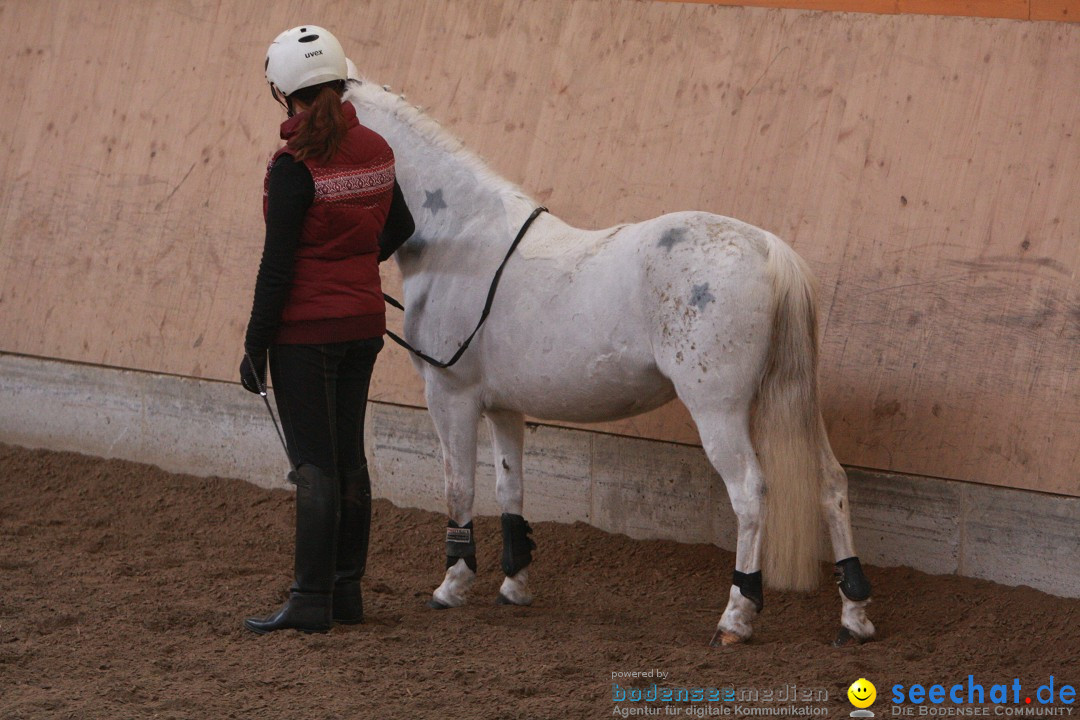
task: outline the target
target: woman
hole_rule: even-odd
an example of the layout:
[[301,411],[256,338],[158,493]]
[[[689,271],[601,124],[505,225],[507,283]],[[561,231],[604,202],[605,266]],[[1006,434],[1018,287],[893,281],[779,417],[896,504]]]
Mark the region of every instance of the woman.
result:
[[273,94],[290,116],[281,126],[281,137],[288,143],[271,158],[264,186],[265,240],[240,372],[243,388],[256,393],[265,388],[267,357],[291,460],[297,468],[295,575],[288,602],[270,617],[245,619],[245,627],[259,634],[292,628],[310,632],[327,632],[333,623],[362,623],[363,612],[360,582],[365,570],[370,524],[370,483],[363,446],[364,418],[370,376],[386,328],[378,265],[411,236],[415,226],[395,179],[393,153],[382,137],[358,123],[353,105],[342,102],[348,63],[337,39],[324,29],[309,24],[279,34],[267,52],[265,71]]

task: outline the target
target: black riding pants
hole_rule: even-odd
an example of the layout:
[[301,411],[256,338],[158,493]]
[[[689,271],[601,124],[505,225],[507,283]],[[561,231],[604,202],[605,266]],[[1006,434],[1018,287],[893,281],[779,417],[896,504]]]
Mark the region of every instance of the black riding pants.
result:
[[364,419],[371,375],[377,355],[383,346],[383,338],[377,338],[318,345],[274,345],[270,353],[270,368],[276,401],[290,454],[295,465],[312,464],[331,477],[344,475],[366,467],[363,443]]
[[[375,360],[384,342],[380,338],[319,345],[274,345],[269,353],[270,367],[276,401],[291,458],[296,466],[313,465],[337,486],[337,502],[333,502],[334,516],[301,517],[298,504],[297,578],[301,578],[307,566],[329,562],[335,567],[337,584],[359,580],[365,570],[370,520],[371,489],[364,447],[364,422],[369,386]],[[326,557],[323,550],[312,551],[321,558],[310,561],[303,560],[308,548],[299,547],[301,537],[322,537],[316,545],[329,548],[335,558]],[[300,528],[301,523],[316,526]]]

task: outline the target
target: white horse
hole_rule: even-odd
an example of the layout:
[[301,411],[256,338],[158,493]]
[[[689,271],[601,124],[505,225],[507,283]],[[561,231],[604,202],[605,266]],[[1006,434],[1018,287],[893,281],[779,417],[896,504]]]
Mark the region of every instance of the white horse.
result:
[[[762,603],[762,568],[771,588],[806,590],[819,584],[822,517],[829,529],[842,603],[840,642],[863,641],[875,633],[865,611],[871,593],[853,548],[845,474],[830,449],[818,402],[815,288],[806,264],[776,236],[737,220],[700,212],[682,212],[599,231],[576,230],[550,214],[539,215],[506,265],[489,318],[458,363],[444,370],[413,358],[425,382],[427,403],[442,445],[448,515],[446,574],[428,605],[440,608],[461,606],[475,577],[475,548],[471,534],[478,421],[486,417],[492,436],[504,538],[500,602],[529,605],[528,569],[533,545],[522,514],[524,417],[577,422],[608,421],[652,410],[677,396],[690,409],[709,459],[723,479],[739,524],[734,579],[713,639],[728,644],[747,640]],[[362,122],[384,136],[395,152],[399,182],[416,221],[416,234],[396,253],[404,281],[406,340],[432,357],[448,360],[474,328],[496,269],[536,203],[495,173],[422,112],[383,87],[354,78],[346,91]]]

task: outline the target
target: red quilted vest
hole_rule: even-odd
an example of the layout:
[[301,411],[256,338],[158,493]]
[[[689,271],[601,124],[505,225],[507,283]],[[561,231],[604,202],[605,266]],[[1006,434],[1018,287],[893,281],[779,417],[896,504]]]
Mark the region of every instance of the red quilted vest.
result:
[[[349,129],[342,146],[330,162],[324,164],[312,158],[304,161],[314,180],[314,201],[307,212],[295,261],[292,285],[275,342],[282,344],[319,344],[375,337],[385,334],[385,310],[378,267],[378,237],[385,224],[392,198],[395,175],[393,151],[382,137],[359,123],[352,103],[342,103]],[[302,117],[301,113],[281,124],[281,138],[287,140],[293,136]],[[280,155],[291,151],[286,145],[271,158],[264,187],[264,216],[266,210],[269,169]]]

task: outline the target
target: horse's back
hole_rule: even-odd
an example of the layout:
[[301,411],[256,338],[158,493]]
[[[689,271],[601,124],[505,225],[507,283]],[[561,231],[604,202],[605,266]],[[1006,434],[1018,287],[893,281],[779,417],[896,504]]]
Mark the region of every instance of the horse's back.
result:
[[[771,240],[768,233],[736,220],[706,213],[685,212],[598,231],[581,231],[552,218],[537,224],[535,237],[527,237],[520,247],[520,261],[509,264],[485,336],[481,356],[484,393],[493,404],[509,406],[541,418],[585,421],[621,418],[654,408],[674,397],[673,376],[728,365],[740,354],[739,365],[759,363],[767,346],[771,298],[765,264]],[[756,366],[744,375],[760,374]]]

